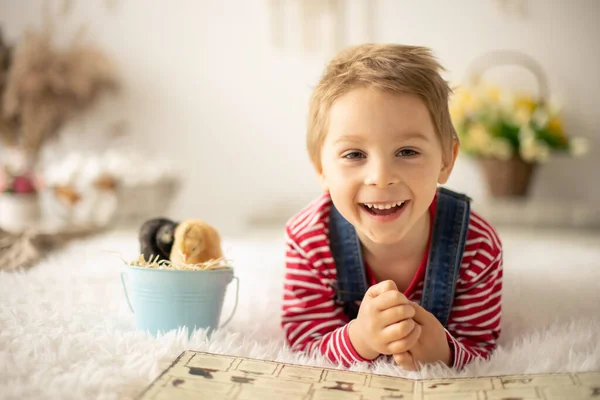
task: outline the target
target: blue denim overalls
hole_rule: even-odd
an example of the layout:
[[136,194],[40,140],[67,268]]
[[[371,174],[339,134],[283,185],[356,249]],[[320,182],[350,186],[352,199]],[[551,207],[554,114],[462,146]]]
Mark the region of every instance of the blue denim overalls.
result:
[[[431,245],[429,251],[422,297],[420,305],[435,316],[446,329],[454,298],[456,284],[466,241],[470,216],[470,198],[442,187],[438,187],[436,211],[432,227]],[[356,318],[359,306],[355,302],[362,300],[368,288],[361,248],[355,229],[339,212],[332,204],[330,214],[329,226],[330,246],[337,270],[336,302],[344,307],[344,311],[350,320]]]

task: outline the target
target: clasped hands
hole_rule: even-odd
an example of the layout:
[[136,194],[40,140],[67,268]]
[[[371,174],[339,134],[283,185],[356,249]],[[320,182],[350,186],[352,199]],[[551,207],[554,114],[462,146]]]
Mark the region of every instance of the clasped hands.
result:
[[350,339],[356,351],[365,359],[373,360],[382,355],[392,355],[396,363],[407,370],[418,370],[423,365],[440,361],[448,365],[452,365],[452,356],[443,325],[434,316],[416,303],[409,301],[397,288],[396,284],[390,280],[378,283],[369,288],[361,302],[357,318],[350,323],[349,330]]

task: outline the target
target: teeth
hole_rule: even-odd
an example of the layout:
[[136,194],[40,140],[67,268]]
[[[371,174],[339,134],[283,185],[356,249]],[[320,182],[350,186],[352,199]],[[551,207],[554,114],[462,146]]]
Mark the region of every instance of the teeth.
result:
[[404,202],[405,201],[400,201],[400,202],[388,204],[377,204],[363,203],[369,208],[373,208],[382,210],[387,209],[389,209],[396,206],[402,206]]

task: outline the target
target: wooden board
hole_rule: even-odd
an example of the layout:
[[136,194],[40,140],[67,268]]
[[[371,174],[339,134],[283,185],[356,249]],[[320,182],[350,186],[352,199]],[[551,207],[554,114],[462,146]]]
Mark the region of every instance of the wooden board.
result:
[[258,399],[263,400],[390,400],[394,399],[413,400],[519,400],[600,399],[600,372],[567,374],[522,375],[457,379],[417,380],[325,368],[313,367],[269,361],[191,351],[185,351],[140,395],[139,400],[235,399],[240,400]]

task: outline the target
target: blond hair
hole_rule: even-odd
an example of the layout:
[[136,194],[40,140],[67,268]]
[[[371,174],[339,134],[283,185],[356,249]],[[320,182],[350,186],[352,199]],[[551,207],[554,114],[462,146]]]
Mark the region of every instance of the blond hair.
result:
[[398,93],[411,93],[419,96],[427,106],[437,134],[442,146],[444,163],[447,164],[451,158],[453,142],[458,139],[455,129],[451,121],[448,105],[448,100],[452,91],[440,74],[444,69],[437,61],[429,48],[396,44],[364,44],[345,48],[333,58],[327,66],[310,99],[307,133],[307,147],[310,158],[316,169],[320,171],[321,167],[320,152],[326,133],[329,111],[333,103],[344,94],[358,87],[371,87]]

